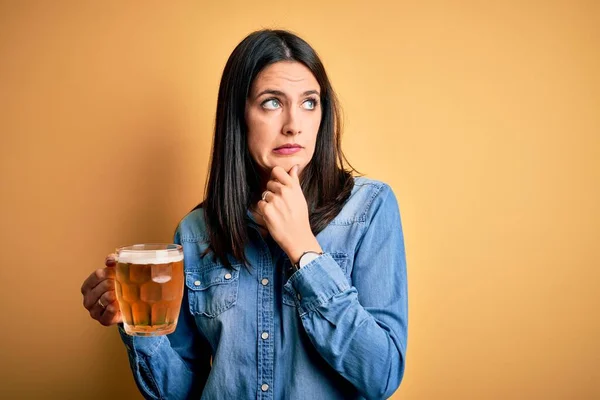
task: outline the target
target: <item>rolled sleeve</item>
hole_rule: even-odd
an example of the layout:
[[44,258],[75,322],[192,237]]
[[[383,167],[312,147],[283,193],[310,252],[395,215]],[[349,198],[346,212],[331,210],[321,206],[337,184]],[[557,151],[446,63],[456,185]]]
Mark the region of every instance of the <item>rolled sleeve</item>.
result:
[[330,301],[336,295],[350,288],[348,281],[336,261],[327,252],[294,273],[289,279],[283,289],[293,296],[299,309],[300,316],[314,310]]
[[154,354],[161,344],[168,344],[168,340],[166,336],[146,337],[133,336],[126,333],[122,323],[118,323],[118,329],[119,333],[124,344],[129,353],[134,352],[141,353],[145,355],[150,357]]

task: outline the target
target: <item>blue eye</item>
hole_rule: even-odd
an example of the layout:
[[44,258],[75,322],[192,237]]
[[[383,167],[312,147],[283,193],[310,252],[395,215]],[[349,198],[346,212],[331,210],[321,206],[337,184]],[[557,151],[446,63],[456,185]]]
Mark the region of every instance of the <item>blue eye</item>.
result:
[[[304,108],[309,110],[313,110],[316,108],[318,103],[316,99],[307,99],[303,104]],[[304,106],[308,104],[310,105],[306,106]]]
[[269,99],[262,103],[262,107],[267,109],[272,110],[276,109],[280,107],[280,104],[278,100],[276,99]]

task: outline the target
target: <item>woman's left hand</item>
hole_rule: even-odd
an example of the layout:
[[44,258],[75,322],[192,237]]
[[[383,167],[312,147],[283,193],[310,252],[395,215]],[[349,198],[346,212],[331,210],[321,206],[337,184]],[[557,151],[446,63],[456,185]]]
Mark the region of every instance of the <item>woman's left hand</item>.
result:
[[311,231],[307,203],[300,184],[298,173],[298,164],[290,170],[289,174],[281,167],[277,166],[272,169],[270,178],[262,195],[262,199],[258,203],[258,209],[272,237],[287,254],[292,263],[296,263],[305,251],[311,251],[322,252],[321,248],[316,238]]

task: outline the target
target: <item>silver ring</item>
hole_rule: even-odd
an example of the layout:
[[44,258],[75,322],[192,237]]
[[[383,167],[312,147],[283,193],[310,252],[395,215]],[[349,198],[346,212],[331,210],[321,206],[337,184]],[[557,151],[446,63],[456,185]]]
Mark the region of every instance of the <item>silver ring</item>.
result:
[[104,309],[106,309],[106,306],[101,302],[101,298],[98,299],[98,304]]
[[263,192],[261,197],[263,201],[267,202],[266,201],[266,195],[270,192],[267,190]]

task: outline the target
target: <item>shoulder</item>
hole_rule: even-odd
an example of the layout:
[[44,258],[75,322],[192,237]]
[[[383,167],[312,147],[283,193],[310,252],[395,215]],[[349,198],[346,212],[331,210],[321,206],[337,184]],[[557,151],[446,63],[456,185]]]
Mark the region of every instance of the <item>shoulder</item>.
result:
[[331,224],[346,225],[358,222],[367,222],[374,213],[385,203],[393,203],[397,209],[396,199],[392,189],[387,183],[374,179],[363,177],[354,177],[354,186],[350,196],[341,211]]
[[196,208],[184,217],[179,224],[178,229],[178,234],[182,242],[194,242],[207,241],[208,236],[203,208]]
[[375,194],[385,188],[389,188],[389,185],[381,181],[369,178],[363,176],[354,177],[354,187],[352,193],[354,195],[359,193],[363,195],[368,194]]

